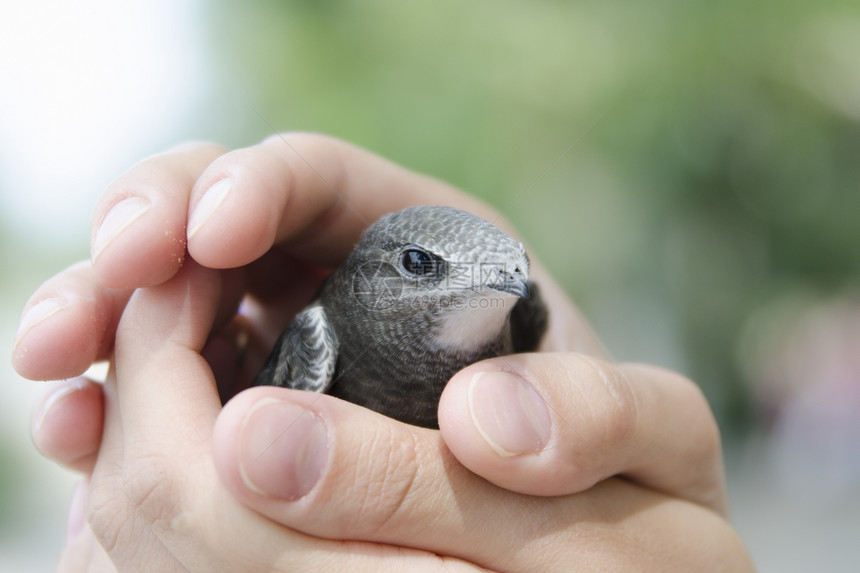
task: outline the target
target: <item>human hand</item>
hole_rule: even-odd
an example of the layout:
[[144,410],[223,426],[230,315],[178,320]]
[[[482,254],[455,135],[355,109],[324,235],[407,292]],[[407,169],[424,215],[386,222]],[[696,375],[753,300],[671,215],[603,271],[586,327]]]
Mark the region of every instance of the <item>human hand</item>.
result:
[[[330,267],[345,259],[363,229],[382,214],[414,204],[446,204],[474,212],[512,233],[510,226],[491,208],[439,181],[405,170],[381,158],[340,141],[317,135],[274,136],[259,145],[230,152],[212,144],[186,144],[141,162],[115,181],[97,203],[93,220],[91,271],[85,263],[49,279],[26,303],[13,355],[13,365],[25,377],[37,380],[69,378],[85,371],[93,362],[109,358],[117,321],[132,289],[160,284],[179,271],[187,252],[204,266],[216,269],[242,268],[234,280],[236,292],[226,298],[217,324],[221,327],[232,318],[243,288],[254,300],[244,306],[241,327],[251,333],[251,350],[267,354],[286,321],[311,298]],[[530,269],[554,315],[541,350],[574,350],[594,355],[605,353],[583,318],[537,261]]]
[[[206,225],[197,213],[191,215],[188,250],[199,262],[218,268],[250,263],[263,252],[269,252],[241,276],[224,277],[227,284],[214,323],[244,327],[262,338],[275,336],[290,312],[302,306],[320,280],[319,274],[291,275],[292,296],[274,319],[252,309],[240,325],[228,323],[244,283],[265,302],[272,302],[273,285],[258,274],[278,256],[297,266],[296,252],[315,265],[332,263],[345,256],[364,224],[353,213],[364,211],[370,221],[382,213],[414,203],[447,203],[494,218],[486,208],[442,184],[408,172],[347,145],[317,136],[295,136],[292,142],[312,164],[322,168],[322,178],[293,156],[284,157],[278,139],[218,158],[200,175],[199,170],[221,151],[204,145],[157,157],[133,170],[104,197],[97,212],[103,213],[130,189],[147,196],[150,208],[110,242],[95,234],[93,271],[80,266],[42,287],[31,305],[65,288],[70,305],[24,330],[16,348],[16,366],[32,374],[34,370],[68,372],[89,364],[43,350],[71,338],[81,341],[77,355],[105,356],[129,293],[106,290],[101,284],[126,287],[157,284],[175,273],[181,258],[174,251],[188,204],[200,206],[199,194],[213,181],[232,173],[234,186]],[[722,540],[723,553],[743,557],[743,550],[719,516],[724,497],[718,438],[707,406],[691,384],[674,375],[641,367],[617,367],[585,357],[584,353],[601,354],[600,346],[557,286],[536,265],[532,275],[543,285],[551,311],[551,329],[542,350],[578,350],[581,354],[513,356],[471,367],[451,380],[439,409],[443,438],[462,463],[493,482],[526,493],[559,495],[580,491],[610,475],[622,474],[641,486],[610,479],[575,500],[592,499],[591,511],[623,510],[610,502],[623,499],[630,517],[637,514],[635,503],[615,490],[625,490],[632,498],[650,495],[656,506],[683,507],[709,517],[711,537]],[[434,431],[431,445],[414,437],[427,432],[399,424],[397,432],[374,428],[369,416],[353,430],[371,429],[373,459],[405,461],[375,468],[376,475],[405,468],[382,483],[397,485],[399,477],[420,471],[429,480],[412,480],[414,488],[399,494],[376,487],[376,508],[399,498],[412,516],[422,513],[408,503],[440,482],[452,487],[437,498],[430,518],[439,537],[420,535],[389,518],[391,543],[408,546],[433,543],[423,548],[454,556],[481,545],[498,555],[508,555],[519,537],[492,531],[496,539],[507,539],[502,548],[444,527],[445,522],[486,521],[501,527],[511,525],[482,510],[491,499],[494,507],[522,510],[510,532],[548,522],[555,525],[552,534],[583,535],[589,512],[578,511],[579,520],[563,520],[572,510],[566,498],[550,500],[562,513],[526,510],[522,497],[498,498],[499,489],[480,481],[477,489],[464,486],[462,479],[476,479],[453,461]],[[371,514],[350,521],[348,504],[341,503],[328,520],[297,519],[299,505],[314,508],[313,515],[326,516],[318,491],[331,498],[372,485],[361,482],[349,487],[334,477],[325,477],[300,501],[283,503],[256,493],[237,477],[242,452],[235,439],[247,411],[263,416],[270,407],[253,408],[262,398],[315,399],[308,407],[323,421],[340,436],[357,409],[324,396],[294,394],[281,389],[259,388],[242,393],[220,416],[212,446],[225,484],[249,505],[283,523],[324,537],[371,538],[358,525],[375,522]],[[476,369],[495,370],[498,366],[524,375],[553,411],[546,445],[539,453],[501,458],[472,425],[468,386]],[[86,412],[101,420],[98,387],[84,385],[50,407],[34,437],[45,453],[56,456],[58,428]],[[579,558],[609,550],[622,559],[625,537],[644,524],[621,520],[592,551],[576,546]],[[79,453],[73,463],[85,471],[97,448],[96,430],[84,436],[66,435],[65,451]],[[242,379],[242,369],[211,349],[229,339],[210,339],[210,362],[220,379]],[[464,492],[481,507],[439,514],[446,502],[463,502],[451,492]],[[346,450],[332,454],[330,464],[360,464]],[[691,535],[685,524],[685,536],[671,538],[665,528],[649,527],[677,545]],[[413,451],[392,448],[399,443],[424,444]],[[417,519],[410,523],[427,532],[426,520]],[[676,425],[666,422],[667,414],[681,414]],[[561,535],[536,537],[561,543]],[[241,202],[229,203],[241,188]],[[494,391],[484,376],[483,391]],[[134,252],[139,263],[126,264]],[[267,251],[275,243],[286,249]],[[627,531],[620,523],[635,524]],[[697,550],[698,558],[710,552]]]
[[[64,554],[61,570],[74,571],[97,564],[115,563],[118,570],[369,570],[477,570],[470,563],[500,571],[557,570],[598,565],[609,570],[640,569],[646,564],[662,570],[707,570],[718,565],[735,567],[742,550],[727,524],[712,511],[612,478],[578,496],[538,497],[513,493],[491,485],[461,466],[446,449],[439,432],[405,425],[330,397],[269,387],[241,394],[219,414],[220,404],[212,374],[199,355],[217,310],[220,285],[213,272],[188,262],[181,272],[162,286],[137,291],[123,315],[117,334],[114,369],[105,386],[105,430],[87,501],[90,529],[78,522],[71,528],[78,533]],[[294,529],[281,528],[238,503],[230,493],[278,523],[297,523]],[[641,453],[628,440],[612,437],[631,460]],[[561,477],[576,477],[579,472],[556,463]],[[362,540],[366,543],[325,541],[297,531],[328,538]],[[597,378],[614,371],[595,362]],[[71,406],[65,398],[54,405],[61,412]],[[227,489],[210,462],[213,455]],[[597,383],[585,368],[582,379]],[[462,371],[482,370],[483,363]],[[245,465],[244,480],[237,464]],[[612,444],[594,441],[597,448]]]

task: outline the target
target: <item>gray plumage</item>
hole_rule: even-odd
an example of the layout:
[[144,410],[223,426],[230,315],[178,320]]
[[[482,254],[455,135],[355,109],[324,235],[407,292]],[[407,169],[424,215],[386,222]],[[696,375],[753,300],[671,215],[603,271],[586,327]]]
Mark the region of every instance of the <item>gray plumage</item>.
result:
[[450,207],[417,206],[386,215],[368,228],[347,260],[327,278],[317,298],[294,318],[279,340],[254,385],[273,385],[329,393],[410,424],[438,428],[437,407],[442,389],[454,373],[477,360],[513,353],[535,350],[547,327],[547,312],[535,283],[528,281],[528,260],[522,245],[491,224],[471,214]]

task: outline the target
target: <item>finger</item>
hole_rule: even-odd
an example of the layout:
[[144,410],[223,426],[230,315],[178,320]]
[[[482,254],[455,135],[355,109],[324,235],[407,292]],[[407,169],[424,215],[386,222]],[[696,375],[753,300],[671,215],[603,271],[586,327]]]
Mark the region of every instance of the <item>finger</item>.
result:
[[[254,388],[242,393],[227,404],[216,422],[213,445],[216,468],[225,484],[245,504],[278,523],[317,536],[359,539],[413,547],[470,560],[481,566],[509,571],[569,569],[586,566],[597,553],[610,564],[650,562],[660,554],[687,564],[702,555],[720,560],[719,551],[703,550],[690,528],[718,536],[732,536],[724,521],[712,512],[617,479],[606,480],[585,494],[556,498],[523,495],[494,486],[460,465],[446,449],[437,431],[408,426],[331,397],[277,388]],[[610,536],[604,524],[612,523]]]
[[316,263],[331,265],[344,259],[362,231],[382,214],[415,204],[445,204],[459,207],[493,219],[499,216],[486,206],[439,181],[413,173],[375,155],[339,140],[315,134],[292,133],[273,136],[258,145],[234,151],[216,159],[200,178],[192,194],[188,229],[190,254],[201,263],[212,268],[236,267],[256,260],[276,243],[287,242],[293,251]]
[[[319,265],[335,266],[346,257],[363,230],[382,215],[411,205],[424,204],[448,205],[475,213],[514,234],[510,225],[492,208],[440,181],[412,172],[373,154],[339,140],[315,134],[293,133],[273,136],[258,145],[234,151],[216,159],[201,176],[194,188],[188,225],[189,253],[201,264],[213,268],[237,267],[257,260],[277,243],[283,243],[292,254]],[[542,350],[571,350],[605,357],[606,352],[582,316],[536,260],[532,270],[553,310]],[[254,285],[272,282],[270,277]]]
[[470,366],[453,377],[441,397],[439,412],[440,427],[446,443],[461,463],[493,483],[512,490],[535,495],[561,495],[583,491],[607,477],[620,474],[643,485],[725,513],[725,492],[719,434],[713,415],[700,390],[688,380],[672,372],[653,367],[634,365],[614,365],[576,353],[516,355],[489,360]]
[[[91,490],[87,506],[87,519],[93,533],[119,570],[132,569],[179,571],[187,569],[159,534],[171,528],[168,511],[179,520],[186,506],[180,498],[186,482],[183,472],[193,475],[193,470],[201,466],[208,450],[206,433],[219,406],[211,374],[203,359],[192,350],[202,346],[218,312],[218,301],[221,289],[219,274],[187,261],[171,279],[154,287],[137,289],[129,301],[118,325],[112,366],[104,385],[105,423],[101,447],[91,480]],[[202,495],[207,482],[197,484]]]
[[20,375],[33,380],[56,380],[80,375],[95,362],[107,358],[113,347],[113,336],[117,321],[131,292],[104,288],[96,280],[89,262],[82,262],[68,268],[41,285],[26,304],[19,323],[12,359],[13,366]]
[[[153,436],[173,442],[174,437],[165,434],[161,426],[164,420],[189,420],[188,429],[209,428],[221,406],[211,371],[200,354],[206,342],[218,312],[222,291],[221,275],[189,260],[170,281],[151,287],[135,290],[117,327],[115,350],[116,378],[120,380],[147,380],[142,383],[123,383],[117,397],[124,432],[145,435],[149,444]],[[204,436],[183,436],[198,444]],[[175,372],[176,364],[184,365],[181,372]],[[151,415],[158,410],[159,416]]]
[[37,404],[33,412],[31,435],[36,448],[45,456],[66,467],[87,474],[91,473],[95,462],[101,440],[104,417],[104,405],[101,385],[80,376],[79,378],[53,383]]
[[114,181],[100,198],[95,209],[92,228],[91,253],[94,268],[102,284],[115,288],[132,288],[157,284],[172,276],[183,263],[186,245],[186,224],[189,193],[198,177],[210,162],[225,151],[222,147],[207,142],[183,145],[144,160]]

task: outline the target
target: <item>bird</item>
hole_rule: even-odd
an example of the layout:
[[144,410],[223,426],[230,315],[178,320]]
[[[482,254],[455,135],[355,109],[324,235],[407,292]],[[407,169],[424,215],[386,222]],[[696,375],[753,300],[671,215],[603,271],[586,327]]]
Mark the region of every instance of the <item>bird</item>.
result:
[[437,410],[440,396],[448,380],[459,370],[482,359],[536,350],[548,326],[548,312],[537,285],[529,277],[529,259],[522,244],[489,222],[473,214],[448,206],[419,205],[388,213],[367,228],[346,260],[327,277],[314,299],[297,314],[278,339],[268,359],[253,383],[325,393],[355,403],[405,423],[430,428],[438,428]]

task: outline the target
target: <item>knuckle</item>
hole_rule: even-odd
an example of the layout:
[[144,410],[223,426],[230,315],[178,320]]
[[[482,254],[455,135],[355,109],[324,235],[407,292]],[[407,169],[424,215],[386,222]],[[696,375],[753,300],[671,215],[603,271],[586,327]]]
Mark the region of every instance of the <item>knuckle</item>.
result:
[[694,464],[721,459],[722,444],[720,430],[710,405],[702,389],[688,377],[673,371],[653,366],[633,365],[635,369],[643,370],[648,378],[662,380],[662,391],[657,393],[657,399],[665,400],[672,404],[672,414],[679,426],[684,428],[684,454],[690,463]]
[[121,489],[114,477],[102,477],[98,472],[91,478],[90,489],[86,511],[86,519],[94,536],[108,554],[114,553],[121,544],[120,539],[124,537],[126,531],[133,527],[133,521],[127,504],[120,493]]
[[207,140],[192,140],[179,143],[165,150],[161,155],[170,155],[196,153],[203,151],[208,151],[220,153],[223,153],[227,151],[225,147],[215,142]]
[[[419,457],[423,455],[418,441],[410,431],[394,436],[395,431],[386,425],[368,443],[369,455],[361,455],[360,459],[367,460],[367,479],[361,483],[356,483],[354,494],[359,501],[355,518],[370,535],[379,535],[399,527],[408,516],[420,484],[420,466]],[[379,455],[382,451],[387,453],[384,463],[379,463]]]
[[292,142],[302,138],[304,134],[298,131],[286,131],[282,132],[274,133],[261,140],[263,145],[275,143],[277,145],[283,144],[285,141]]
[[687,414],[691,419],[688,428],[691,433],[687,443],[695,447],[691,453],[695,460],[712,460],[716,457],[721,456],[722,446],[720,430],[706,397],[700,387],[691,380],[677,373],[672,373],[678,392],[686,406]]
[[622,443],[633,437],[639,424],[641,409],[638,396],[629,379],[623,371],[606,362],[582,355],[580,359],[588,370],[587,379],[599,382],[600,391],[591,394],[588,401],[592,416],[598,422],[597,426],[600,430],[599,438],[601,442],[612,445]]
[[124,492],[134,512],[146,522],[157,529],[161,527],[168,528],[177,516],[182,506],[181,483],[181,473],[161,455],[136,456],[133,462],[129,463],[124,473]]
[[[286,165],[299,165],[303,168],[306,159],[313,162],[313,158],[325,156],[326,160],[325,178],[327,185],[341,190],[346,187],[350,169],[346,169],[344,151],[348,148],[348,144],[330,136],[313,132],[299,131],[277,133],[269,136],[259,145],[269,153],[274,152],[283,159],[286,159]],[[291,168],[287,173],[292,179],[289,183],[295,183],[298,177]]]
[[294,130],[275,133],[266,137],[263,141],[264,144],[269,143],[283,144],[283,142],[312,144],[332,140],[329,136],[317,133],[306,131]]
[[183,508],[181,474],[162,456],[137,456],[123,464],[95,471],[91,481],[87,513],[87,519],[95,536],[109,553],[133,543],[137,531],[142,528],[148,528],[157,532],[170,530]]

